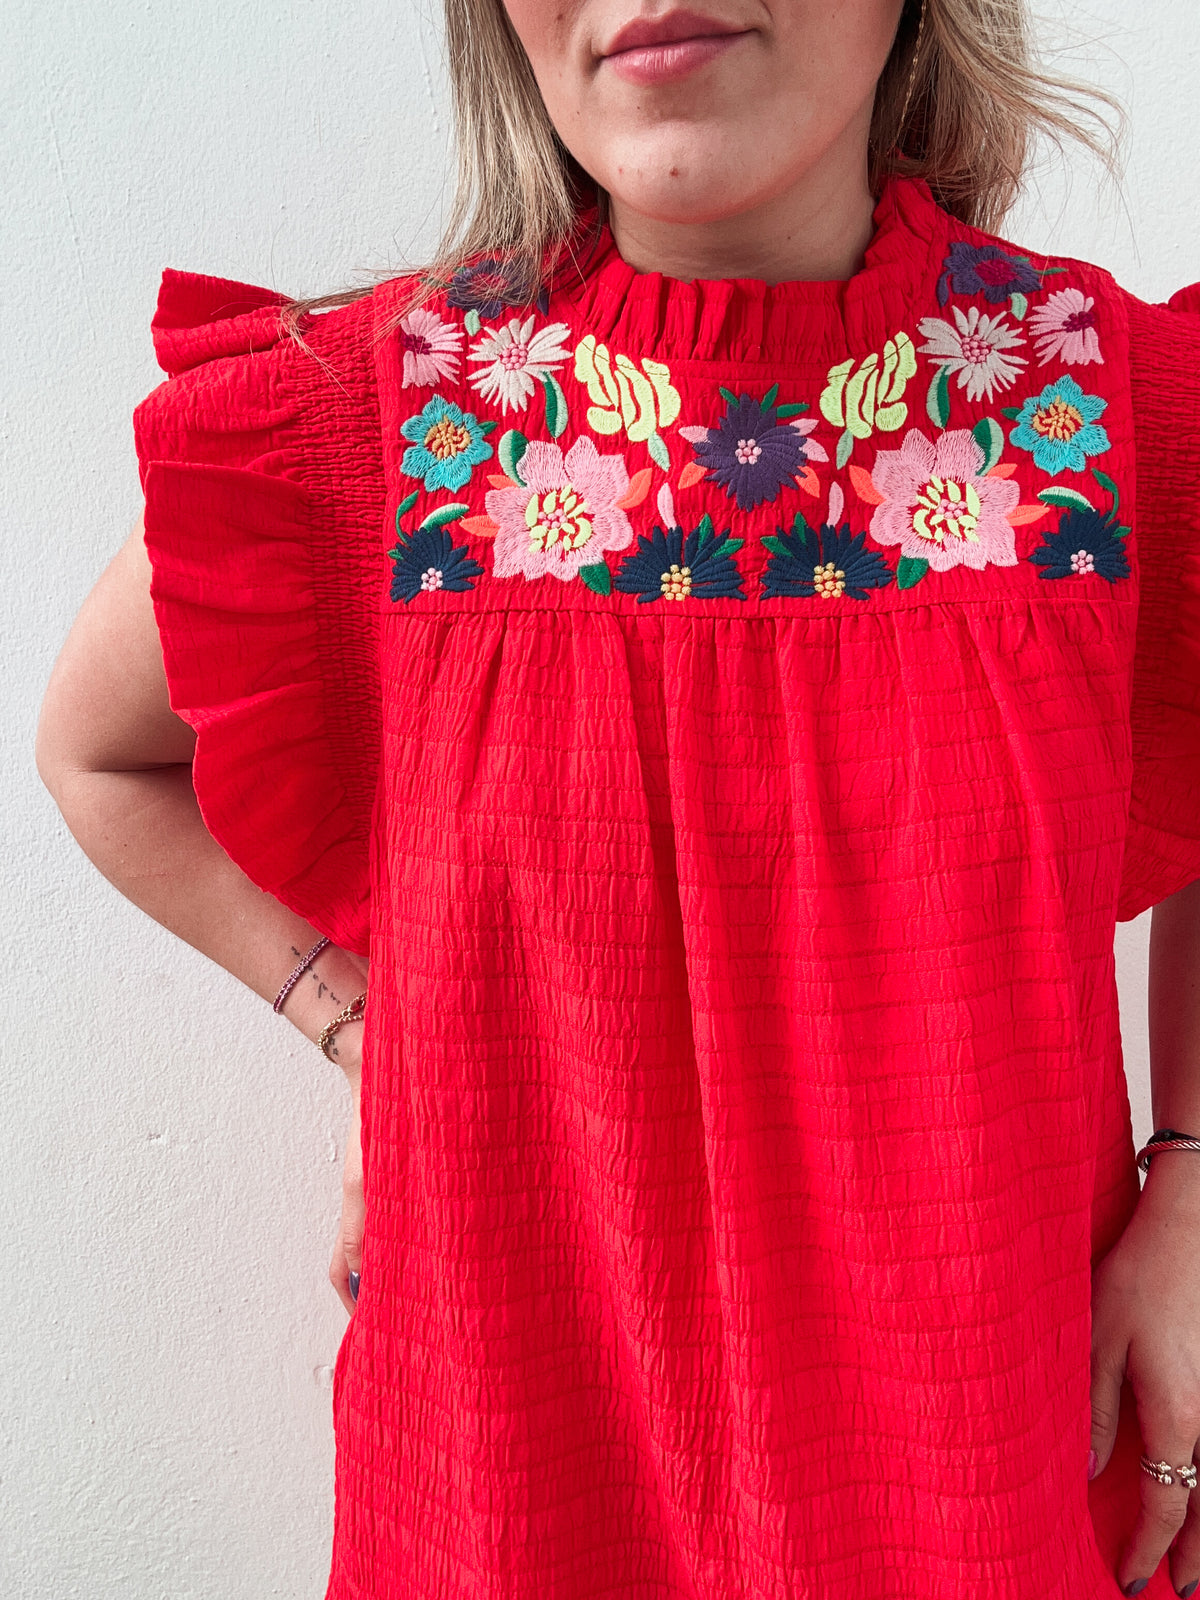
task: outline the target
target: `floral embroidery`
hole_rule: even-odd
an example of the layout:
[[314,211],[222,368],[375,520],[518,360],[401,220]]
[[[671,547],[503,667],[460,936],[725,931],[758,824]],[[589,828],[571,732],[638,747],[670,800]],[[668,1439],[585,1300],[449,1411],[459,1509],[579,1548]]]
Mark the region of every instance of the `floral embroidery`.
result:
[[418,307],[402,318],[399,324],[400,340],[403,356],[402,386],[432,386],[442,381],[453,382],[457,380],[463,331],[427,309]]
[[523,575],[529,580],[550,574],[565,581],[575,577],[582,569],[602,562],[603,551],[626,548],[633,536],[633,528],[618,503],[630,488],[628,474],[622,456],[601,456],[589,436],[579,436],[565,456],[557,445],[544,441],[530,441],[518,461],[522,482],[486,492],[486,510],[496,524],[493,572],[499,577]]
[[1030,314],[1029,325],[1041,363],[1045,364],[1053,359],[1060,359],[1068,364],[1103,363],[1096,326],[1094,300],[1075,288],[1065,288],[1052,294]]
[[[638,550],[627,557],[612,579],[616,589],[637,595],[640,604],[664,599],[681,602],[690,597],[747,599],[741,587],[741,574],[732,557],[745,541],[729,537],[729,529],[719,536],[715,534],[711,518],[706,513],[687,535],[679,524],[665,528],[655,525],[650,535],[638,535]],[[660,510],[673,515],[669,494],[660,501]]]
[[813,476],[807,466],[809,460],[828,461],[827,452],[810,436],[818,421],[793,414],[805,408],[797,405],[776,406],[777,384],[761,400],[721,389],[727,412],[715,428],[685,426],[678,430],[693,446],[698,462],[707,468],[707,478],[720,484],[743,512],[776,499],[781,489],[797,480],[806,486]]
[[574,378],[585,385],[592,403],[587,412],[587,422],[599,435],[612,435],[624,429],[631,442],[645,442],[652,459],[666,471],[670,468],[669,454],[659,431],[674,422],[681,409],[681,397],[670,381],[669,368],[663,363],[644,357],[639,366],[623,353],[611,358],[608,348],[588,333],[575,348]]
[[1058,531],[1046,536],[1046,542],[1027,558],[1041,568],[1040,578],[1057,579],[1095,572],[1111,583],[1130,576],[1130,569],[1122,541],[1131,530],[1118,524],[1115,507],[1106,513],[1090,507],[1086,509],[1070,509],[1061,518]]
[[1043,389],[1040,395],[1027,399],[1020,409],[1006,408],[1005,415],[1016,419],[1017,425],[1009,435],[1014,446],[1030,451],[1037,466],[1051,477],[1069,469],[1078,472],[1085,470],[1088,457],[1103,453],[1111,447],[1105,428],[1097,420],[1107,408],[1107,402],[1098,396],[1086,395],[1073,377],[1063,376]]
[[[529,285],[520,262],[495,256],[488,256],[460,268],[453,274],[446,297],[448,305],[468,311],[467,325],[470,332],[478,333],[478,318],[485,317],[491,319],[501,315],[507,307],[525,304],[529,298]],[[543,288],[538,297],[538,307],[544,312],[549,300]]]
[[502,411],[526,409],[538,383],[542,381],[571,354],[560,342],[571,331],[561,321],[534,331],[535,319],[531,316],[523,322],[515,317],[499,328],[487,329],[467,358],[472,362],[486,364],[470,378],[470,383],[487,401],[499,399]]
[[978,570],[989,564],[1010,566],[1016,564],[1014,529],[1008,515],[1018,510],[1019,486],[1010,476],[983,472],[987,455],[976,437],[968,429],[942,433],[934,443],[915,428],[906,435],[900,450],[878,452],[869,483],[878,499],[869,530],[873,539],[884,545],[900,544],[903,558],[921,563],[921,571],[911,575],[907,569],[899,574],[902,588],[924,575],[925,564],[940,572],[962,564]]
[[869,589],[887,587],[896,575],[878,552],[864,550],[866,532],[852,535],[848,523],[832,526],[840,512],[840,498],[830,506],[830,520],[814,528],[797,512],[790,535],[780,526],[775,536],[765,536],[763,542],[772,553],[762,579],[764,596],[838,598],[844,595],[857,600],[869,599]]
[[471,557],[465,546],[454,546],[446,525],[458,521],[469,508],[464,503],[441,506],[428,515],[416,530],[408,534],[402,526],[402,518],[417,500],[415,492],[401,503],[396,516],[397,544],[388,554],[394,565],[389,597],[394,602],[410,602],[417,594],[442,589],[460,592],[474,588],[472,579],[483,574],[483,567]]
[[412,442],[402,458],[401,469],[406,475],[422,479],[427,489],[457,490],[468,482],[474,466],[491,457],[493,448],[485,442],[485,435],[496,427],[494,422],[479,422],[473,414],[465,412],[436,393],[419,414],[408,419],[401,427],[402,436]]
[[1009,325],[1003,312],[989,316],[972,305],[966,312],[954,305],[952,312],[957,326],[935,317],[922,318],[917,326],[928,342],[920,347],[920,353],[930,355],[947,374],[957,374],[959,387],[965,389],[968,400],[993,399],[994,390],[1011,388],[1026,364],[1025,358],[1006,353],[1025,342],[1019,330]]
[[896,431],[906,422],[908,413],[903,397],[908,382],[916,373],[917,365],[913,342],[907,333],[900,332],[886,342],[882,353],[871,353],[856,364],[852,358],[830,368],[820,402],[821,414],[833,425],[844,429],[837,448],[837,464],[844,467],[856,439],[865,439],[875,430]]
[[940,306],[946,306],[950,293],[970,295],[982,292],[990,304],[998,304],[1014,296],[1038,291],[1042,285],[1041,276],[1027,258],[1013,256],[995,245],[974,246],[963,240],[952,244],[937,285],[937,298]]

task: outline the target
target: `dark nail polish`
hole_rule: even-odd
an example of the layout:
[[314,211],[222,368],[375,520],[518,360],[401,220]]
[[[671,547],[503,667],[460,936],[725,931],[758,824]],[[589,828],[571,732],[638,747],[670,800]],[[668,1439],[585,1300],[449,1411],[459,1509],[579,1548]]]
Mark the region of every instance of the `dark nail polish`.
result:
[[358,1297],[361,1274],[353,1270],[349,1272],[349,1288],[352,1300],[356,1301]]
[[1200,1579],[1194,1579],[1184,1589],[1177,1591],[1183,1600],[1188,1600],[1192,1596],[1196,1589]]
[[1146,1586],[1149,1581],[1145,1578],[1139,1578],[1124,1586],[1122,1591],[1125,1595],[1130,1596],[1140,1593]]

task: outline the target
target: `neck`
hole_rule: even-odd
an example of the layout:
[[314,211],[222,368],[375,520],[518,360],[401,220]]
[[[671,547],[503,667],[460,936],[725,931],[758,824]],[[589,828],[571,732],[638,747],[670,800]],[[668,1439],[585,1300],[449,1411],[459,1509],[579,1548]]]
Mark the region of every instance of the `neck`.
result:
[[868,187],[864,160],[860,152],[849,161],[826,160],[785,192],[752,209],[707,222],[667,222],[632,211],[615,197],[609,197],[609,225],[620,256],[637,272],[659,272],[677,279],[751,277],[771,284],[793,280],[845,280],[859,270],[872,235],[875,200]]

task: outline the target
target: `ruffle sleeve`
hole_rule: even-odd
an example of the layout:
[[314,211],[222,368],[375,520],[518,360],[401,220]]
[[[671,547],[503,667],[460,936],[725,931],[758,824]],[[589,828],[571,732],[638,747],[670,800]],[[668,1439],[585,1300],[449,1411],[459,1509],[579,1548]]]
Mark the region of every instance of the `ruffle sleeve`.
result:
[[1164,306],[1130,303],[1131,386],[1137,445],[1137,533],[1140,561],[1140,593],[1132,688],[1133,779],[1117,920],[1130,919],[1200,877],[1200,378],[1200,286],[1183,289]]
[[371,298],[308,320],[309,353],[280,327],[281,296],[240,283],[167,271],[152,326],[159,365],[170,375],[134,413],[135,438],[145,500],[145,538],[152,569],[151,589],[172,707],[196,731],[193,784],[207,828],[250,879],[351,951],[369,954],[371,820],[380,755],[377,641],[384,489],[373,359]]

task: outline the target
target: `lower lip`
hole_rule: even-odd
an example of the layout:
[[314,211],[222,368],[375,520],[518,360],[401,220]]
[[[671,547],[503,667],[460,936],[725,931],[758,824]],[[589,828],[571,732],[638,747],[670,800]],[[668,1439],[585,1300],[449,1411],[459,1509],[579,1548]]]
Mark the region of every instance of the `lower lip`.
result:
[[628,82],[639,85],[659,84],[683,78],[714,60],[748,35],[738,33],[725,35],[701,37],[626,50],[607,57],[606,61],[616,75]]

